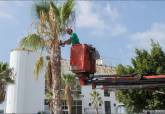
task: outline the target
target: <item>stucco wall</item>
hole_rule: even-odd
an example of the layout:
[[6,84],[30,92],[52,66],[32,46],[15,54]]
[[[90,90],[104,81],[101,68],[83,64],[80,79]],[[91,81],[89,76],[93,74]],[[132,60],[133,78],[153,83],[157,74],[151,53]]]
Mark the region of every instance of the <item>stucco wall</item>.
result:
[[6,113],[36,113],[39,111],[43,111],[44,109],[44,87],[45,89],[44,80],[44,75],[45,74],[41,73],[37,81],[34,77],[34,65],[36,61],[39,56],[40,55],[31,51],[19,50],[13,50],[10,55],[10,67],[14,69],[15,79],[15,84],[10,84],[7,89],[6,106]]

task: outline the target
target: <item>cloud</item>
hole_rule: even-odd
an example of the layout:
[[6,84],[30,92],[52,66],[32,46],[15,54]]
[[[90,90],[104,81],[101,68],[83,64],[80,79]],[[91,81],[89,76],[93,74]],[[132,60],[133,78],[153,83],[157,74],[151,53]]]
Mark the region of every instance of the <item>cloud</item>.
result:
[[120,35],[126,33],[127,32],[127,28],[120,24],[114,24],[116,25],[112,28],[114,29],[111,29],[111,33],[113,33],[110,35],[115,36]]
[[93,5],[95,5],[91,2],[87,1],[79,1],[77,4],[78,15],[77,16],[77,25],[78,27],[93,28],[99,29],[100,28],[104,28],[105,25],[103,20],[101,19],[100,15],[96,12],[93,11],[94,7]]
[[111,4],[107,4],[105,8],[106,13],[112,18],[110,19],[117,19],[119,17],[119,13],[117,9],[112,7]]
[[137,32],[131,35],[130,34],[130,39],[131,43],[130,48],[134,47],[148,49],[150,48],[151,39],[155,40],[153,41],[158,41],[163,48],[165,48],[165,24],[163,23],[153,23],[150,28],[150,29],[147,30],[143,32]]
[[76,26],[80,28],[87,28],[91,29],[91,34],[94,35],[105,35],[105,31],[108,36],[117,36],[123,34],[127,32],[127,28],[125,26],[118,22],[120,15],[118,11],[115,7],[112,7],[112,6],[108,1],[107,4],[103,4],[99,2],[85,1],[78,1],[76,7],[77,11]]

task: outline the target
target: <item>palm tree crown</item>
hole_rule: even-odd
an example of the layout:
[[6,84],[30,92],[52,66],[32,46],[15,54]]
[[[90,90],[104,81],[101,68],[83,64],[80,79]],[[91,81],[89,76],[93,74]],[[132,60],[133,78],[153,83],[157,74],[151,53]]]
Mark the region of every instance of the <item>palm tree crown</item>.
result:
[[91,94],[90,92],[91,99],[90,97],[91,103],[96,111],[96,114],[98,114],[98,109],[100,104],[102,104],[102,102],[103,102],[101,97],[99,93],[98,92],[94,90]]
[[74,75],[70,74],[63,74],[62,79],[62,80],[64,87],[64,93],[67,103],[68,107],[68,111],[69,113],[67,114],[72,114],[72,104],[73,100],[72,91],[73,88],[76,83],[76,80]]
[[35,50],[40,50],[47,49],[51,47],[56,44],[58,44],[61,36],[65,33],[64,29],[70,25],[75,21],[74,4],[74,0],[68,0],[62,5],[58,5],[53,2],[48,1],[44,0],[45,1],[35,3],[34,6],[35,11],[36,15],[38,21],[35,24],[36,32],[32,34],[30,34],[22,39],[20,44],[22,48],[27,48],[37,51]]

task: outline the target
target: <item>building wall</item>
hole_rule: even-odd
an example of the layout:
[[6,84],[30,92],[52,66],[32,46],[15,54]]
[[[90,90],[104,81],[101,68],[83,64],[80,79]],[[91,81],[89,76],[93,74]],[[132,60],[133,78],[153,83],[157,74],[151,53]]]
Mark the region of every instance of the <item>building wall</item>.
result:
[[[109,107],[111,111],[112,112],[108,114],[117,114],[117,108],[122,105],[124,104],[120,103],[116,100],[115,91],[108,91],[110,92],[110,96],[108,97],[104,96],[104,89],[100,89],[103,87],[99,86],[101,87],[97,87],[96,91],[101,95],[103,102],[103,103],[99,108],[99,110],[100,114],[105,114],[105,106],[104,102],[106,101],[110,101],[110,107]],[[85,114],[91,114],[95,113],[95,111],[92,106],[89,106],[90,102],[91,104],[90,97],[90,93],[93,91],[91,86],[90,85],[88,86],[82,86],[81,90],[82,94],[80,99],[82,100],[82,113]],[[96,74],[94,75],[111,75],[115,74],[115,68],[113,67],[108,66],[100,64],[96,66]],[[62,60],[62,71],[66,73],[71,73],[70,68],[70,64],[68,60]]]
[[[124,104],[120,103],[116,100],[115,91],[108,91],[110,92],[110,96],[106,97],[104,94],[104,90],[103,89],[99,89],[102,87],[97,87],[100,88],[95,90],[100,94],[100,95],[102,99],[103,103],[102,104],[99,108],[99,110],[100,114],[105,114],[105,101],[110,101],[110,105],[109,110],[111,110],[109,114],[117,114],[117,110],[118,106],[120,106]],[[94,107],[93,109],[92,104],[90,107],[89,103],[90,105],[91,103],[90,97],[91,99],[90,93],[93,91],[91,86],[83,86],[82,89],[82,93],[83,97],[81,98],[82,100],[83,114],[91,114],[95,112]]]
[[0,104],[0,114],[2,114],[4,111],[5,106],[5,102],[4,102]]
[[42,73],[40,73],[40,75],[38,79],[35,79],[34,72],[34,66],[36,61],[39,56],[40,55],[31,51],[19,50],[13,50],[10,55],[10,67],[14,69],[13,70],[15,75],[15,83],[13,84],[8,85],[7,91],[6,102],[6,113],[36,113],[44,110],[44,93],[45,95],[44,89],[45,87],[44,82],[45,84],[44,78],[44,74]]
[[[96,66],[96,71],[97,73],[95,74],[102,74],[107,75],[111,75],[116,73],[115,70],[115,68],[113,67],[100,64]],[[69,60],[63,59],[61,60],[62,70],[62,71],[66,73],[71,73],[71,69]]]

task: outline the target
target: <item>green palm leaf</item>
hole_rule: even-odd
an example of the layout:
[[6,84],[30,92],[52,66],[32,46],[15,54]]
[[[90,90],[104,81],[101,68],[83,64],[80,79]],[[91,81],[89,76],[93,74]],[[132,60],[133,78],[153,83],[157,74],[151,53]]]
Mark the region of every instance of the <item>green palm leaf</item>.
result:
[[14,80],[12,78],[13,73],[12,75],[12,69],[10,69],[7,63],[4,63],[0,62],[0,103],[4,101],[6,92],[5,89],[6,91],[6,85],[10,83],[14,83]]
[[74,0],[67,0],[67,2],[65,2],[61,9],[61,16],[62,24],[64,25],[68,25],[69,22],[74,21],[74,16],[72,14],[74,13],[73,8],[74,10]]
[[76,80],[74,75],[72,74],[63,74],[62,77],[62,82],[66,85],[70,86],[71,87],[75,85]]
[[102,99],[100,95],[97,91],[94,90],[91,94],[90,92],[91,99],[90,97],[91,103],[96,110],[97,108],[100,106],[98,105],[103,103]]
[[45,43],[46,44],[44,39],[39,36],[40,35],[35,34],[31,34],[21,40],[20,43],[20,47],[26,49],[30,49],[36,51],[37,50],[41,50],[46,47]]

